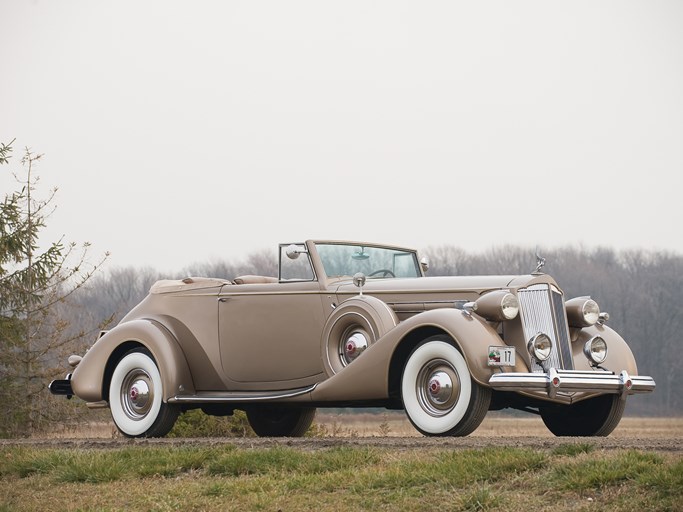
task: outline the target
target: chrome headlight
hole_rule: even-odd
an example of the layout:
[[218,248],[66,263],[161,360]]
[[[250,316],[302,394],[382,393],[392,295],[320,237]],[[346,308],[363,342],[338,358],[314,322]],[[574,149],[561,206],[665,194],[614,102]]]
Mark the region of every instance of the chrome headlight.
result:
[[586,342],[583,349],[585,356],[596,365],[602,364],[605,360],[608,352],[605,340],[599,336],[595,336]]
[[549,358],[552,350],[552,341],[549,336],[544,333],[539,333],[532,337],[528,344],[528,351],[537,361],[544,361]]
[[519,303],[517,297],[510,293],[506,294],[501,302],[501,313],[505,319],[510,320],[516,318],[519,312]]
[[476,301],[477,308],[476,313],[490,321],[502,321],[515,319],[519,312],[519,303],[517,297],[509,292],[501,290],[485,294]]
[[592,299],[588,297],[578,297],[570,300],[566,302],[566,307],[568,322],[571,327],[588,327],[596,324],[600,318],[600,309],[597,303]]

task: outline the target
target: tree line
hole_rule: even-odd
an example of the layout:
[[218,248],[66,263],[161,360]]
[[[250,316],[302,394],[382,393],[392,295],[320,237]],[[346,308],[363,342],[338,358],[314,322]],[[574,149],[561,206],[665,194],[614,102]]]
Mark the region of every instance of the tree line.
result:
[[[631,396],[627,404],[627,414],[642,415],[683,415],[683,398],[675,379],[682,373],[677,356],[682,347],[681,336],[683,329],[683,256],[669,252],[659,252],[637,249],[619,251],[606,247],[586,248],[568,246],[544,250],[541,254],[547,262],[542,271],[553,276],[565,294],[566,299],[589,295],[610,315],[607,325],[617,331],[628,343],[635,356],[640,374],[653,376],[658,386],[653,394]],[[535,249],[509,246],[495,248],[483,253],[473,253],[456,247],[443,246],[430,248],[432,266],[429,275],[528,274],[536,268]]]
[[[542,254],[546,261],[543,271],[553,276],[563,290],[566,298],[590,295],[611,316],[607,324],[622,335],[635,355],[640,374],[653,376],[658,384],[654,394],[631,396],[626,411],[636,415],[683,415],[683,397],[677,392],[676,377],[681,371],[676,356],[681,347],[680,334],[683,330],[683,257],[677,254],[642,250],[617,251],[607,248],[562,247],[545,250]],[[198,263],[181,270],[175,276],[161,275],[152,268],[120,267],[98,274],[79,295],[79,307],[95,316],[90,321],[102,321],[113,317],[115,323],[143,298],[156,279],[207,276],[230,279],[244,274],[277,275],[277,253],[265,249],[251,254],[243,261],[218,261]],[[458,246],[428,247],[421,252],[431,260],[427,276],[460,275],[528,274],[536,268],[535,249],[518,246],[497,247],[485,252],[470,252]]]
[[[74,403],[48,394],[47,385],[52,378],[61,378],[68,370],[66,359],[69,354],[82,354],[94,340],[100,330],[114,325],[147,294],[152,284],[159,279],[207,276],[231,279],[243,274],[277,275],[277,254],[274,249],[255,251],[241,261],[217,260],[197,263],[180,270],[174,275],[162,275],[151,267],[106,267],[107,254],[92,257],[87,243],[78,245],[60,240],[49,243],[39,238],[53,205],[56,189],[43,198],[36,198],[36,165],[41,157],[27,148],[21,160],[21,171],[16,174],[17,190],[6,194],[0,206],[0,408],[5,412],[0,417],[0,437],[23,435],[49,428],[57,422],[79,421],[79,414],[91,419],[93,413]],[[683,328],[683,256],[673,253],[638,250],[617,251],[609,248],[562,247],[543,250],[542,255],[547,262],[543,270],[554,277],[568,298],[590,295],[610,314],[609,324],[625,338],[635,355],[640,374],[654,376],[658,387],[652,395],[630,397],[627,413],[641,415],[683,415],[683,399],[674,380],[681,373],[677,357]],[[536,268],[535,250],[518,246],[501,246],[477,253],[452,245],[426,247],[422,253],[431,259],[430,275],[528,274]],[[11,161],[12,145],[0,143],[0,170]]]

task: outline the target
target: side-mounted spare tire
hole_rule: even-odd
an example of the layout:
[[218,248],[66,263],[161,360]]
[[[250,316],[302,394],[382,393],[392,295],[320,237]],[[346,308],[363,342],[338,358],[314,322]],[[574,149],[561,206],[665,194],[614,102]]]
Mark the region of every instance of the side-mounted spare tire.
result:
[[129,351],[118,361],[111,378],[109,390],[109,403],[113,420],[119,431],[126,437],[163,437],[171,430],[179,414],[178,406],[163,402],[163,385],[159,369],[151,353],[145,348],[140,347]]
[[364,295],[351,297],[338,305],[328,319],[323,329],[321,350],[323,355],[323,362],[327,375],[331,377],[353,362],[359,356],[370,346],[395,327],[399,323],[396,315],[392,309],[381,300],[373,296]]

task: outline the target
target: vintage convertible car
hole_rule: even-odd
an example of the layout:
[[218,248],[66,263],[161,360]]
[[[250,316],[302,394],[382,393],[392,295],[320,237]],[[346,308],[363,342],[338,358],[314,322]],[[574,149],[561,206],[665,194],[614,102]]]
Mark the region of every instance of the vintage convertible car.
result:
[[198,278],[159,281],[152,286],[148,296],[112,329],[103,333],[83,357],[70,356],[73,373],[50,384],[52,394],[81,397],[90,407],[109,407],[117,428],[127,437],[165,436],[181,411],[199,407],[208,414],[229,415],[236,409],[244,410],[254,431],[261,436],[302,436],[311,424],[317,407],[382,407],[404,410],[416,429],[426,435],[467,435],[477,428],[489,410],[514,408],[539,414],[554,435],[607,436],[620,421],[628,395],[654,391],[654,379],[638,375],[634,356],[622,337],[605,324],[608,317],[589,296],[567,299],[552,277],[541,272],[542,262],[532,274],[518,276],[424,277],[427,264],[411,249],[331,240],[279,245],[279,277],[247,275],[232,279]]

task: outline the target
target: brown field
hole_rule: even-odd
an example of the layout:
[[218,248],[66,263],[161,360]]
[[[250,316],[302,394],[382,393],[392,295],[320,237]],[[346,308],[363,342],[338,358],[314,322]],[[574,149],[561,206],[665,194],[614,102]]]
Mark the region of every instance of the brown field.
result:
[[[682,495],[683,418],[624,418],[614,433],[606,438],[556,438],[549,433],[539,417],[491,413],[473,435],[463,438],[421,437],[401,412],[334,414],[320,410],[310,438],[191,438],[127,439],[117,435],[111,423],[103,422],[29,439],[0,439],[5,472],[0,471],[0,512],[15,510],[318,510],[322,511],[379,510],[535,510],[539,511],[590,510],[597,512],[625,512],[633,510],[679,511]],[[319,458],[335,462],[325,471],[317,470]]]
[[[344,437],[354,436],[363,437],[383,436],[396,437],[421,437],[402,412],[390,412],[383,414],[331,414],[319,411],[315,421],[327,429],[328,435]],[[546,428],[540,417],[530,415],[519,417],[501,414],[490,413],[481,425],[470,437],[554,437]],[[654,438],[683,437],[683,418],[655,418],[625,417],[610,437],[623,438]]]
[[[402,411],[389,411],[377,414],[355,412],[335,414],[319,409],[313,430],[316,437],[350,438],[385,437],[422,437],[413,427]],[[489,413],[482,424],[470,437],[554,437],[545,427],[540,417],[531,415],[519,416],[497,413]],[[649,439],[680,438],[683,442],[683,418],[670,417],[624,417],[615,431],[611,434],[609,438],[644,438]],[[58,426],[48,435],[35,436],[45,439],[110,439],[119,437],[115,428],[111,422],[98,422],[71,428]]]

